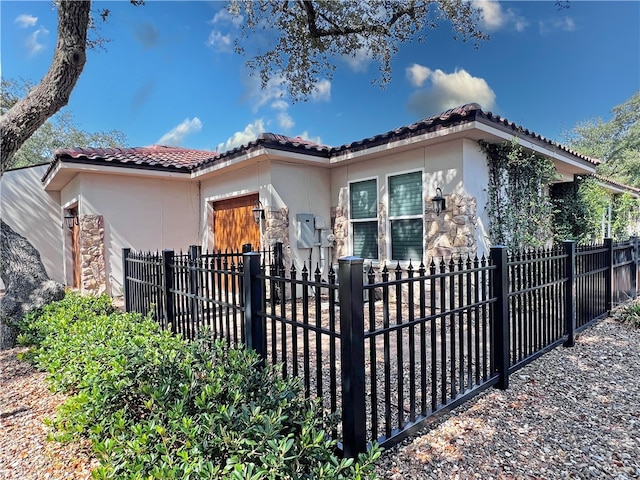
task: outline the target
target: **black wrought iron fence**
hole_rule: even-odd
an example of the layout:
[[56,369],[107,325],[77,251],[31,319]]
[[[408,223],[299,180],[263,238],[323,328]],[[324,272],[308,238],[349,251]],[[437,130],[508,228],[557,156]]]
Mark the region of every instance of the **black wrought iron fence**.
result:
[[529,250],[513,252],[508,256],[509,284],[510,364],[512,372],[563,341],[566,330],[566,300],[568,296],[567,287],[570,274],[567,270],[570,266],[569,260],[572,255],[572,241],[562,246],[549,249]]
[[374,440],[388,448],[425,424],[436,413],[456,406],[489,387],[508,388],[510,374],[558,344],[573,345],[577,331],[606,314],[616,303],[637,296],[638,240],[615,244],[608,240],[603,245],[578,247],[572,241],[551,249],[508,253],[505,247],[494,247],[489,258],[454,258],[417,266],[365,268],[362,258],[340,258],[338,272],[285,267],[280,253],[209,254],[193,246],[186,255],[174,255],[172,251],[139,253],[124,249],[125,303],[128,310],[153,314],[162,326],[191,339],[204,326],[229,343],[241,342],[256,350],[265,361],[282,366],[282,375],[300,377],[306,396],[319,398],[327,413],[337,414],[341,421],[332,433],[346,456],[354,456]]

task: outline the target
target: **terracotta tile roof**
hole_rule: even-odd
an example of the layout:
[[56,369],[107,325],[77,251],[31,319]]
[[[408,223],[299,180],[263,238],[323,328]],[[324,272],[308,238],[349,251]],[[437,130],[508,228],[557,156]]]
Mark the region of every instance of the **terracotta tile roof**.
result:
[[410,125],[401,127],[373,137],[343,145],[332,149],[331,154],[350,152],[354,152],[390,142],[404,139],[450,127],[478,120],[510,130],[515,134],[520,134],[549,145],[578,157],[597,166],[600,161],[581,154],[563,145],[559,144],[490,112],[484,112],[478,103],[469,103],[426,118]]
[[220,160],[233,158],[250,152],[259,148],[272,148],[283,151],[297,152],[315,156],[328,157],[331,147],[298,137],[291,137],[283,135],[266,132],[261,134],[254,140],[246,144],[221,153],[214,158],[206,159],[195,166],[198,167],[205,167]]
[[260,148],[271,148],[282,151],[295,152],[307,155],[329,158],[340,154],[364,150],[391,142],[475,121],[479,121],[547,145],[568,153],[597,166],[600,161],[583,155],[533,132],[490,112],[484,112],[476,102],[457,107],[408,125],[369,138],[335,147],[321,144],[300,138],[271,133],[261,133],[255,141],[220,154],[214,152],[159,145],[131,148],[68,148],[56,150],[54,160],[43,178],[43,182],[60,161],[103,165],[108,164],[136,168],[190,172],[200,168],[205,168],[215,162],[240,156]]
[[635,195],[640,196],[640,188],[638,188],[628,185],[622,183],[614,180],[610,178],[597,174],[593,174],[592,177],[604,183],[612,185],[618,187],[631,193]]
[[107,163],[155,166],[162,167],[171,167],[179,169],[189,169],[199,162],[217,156],[216,152],[197,150],[173,146],[154,145],[146,147],[122,148],[67,148],[55,150],[55,159],[77,159],[96,160]]

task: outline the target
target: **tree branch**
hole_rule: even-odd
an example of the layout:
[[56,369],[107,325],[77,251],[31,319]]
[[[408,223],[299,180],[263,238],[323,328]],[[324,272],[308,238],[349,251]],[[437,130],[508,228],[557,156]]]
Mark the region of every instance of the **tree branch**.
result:
[[58,38],[51,66],[39,84],[28,92],[26,96],[0,117],[0,172],[4,171],[15,153],[21,146],[45,121],[68,103],[72,91],[84,67],[86,60],[87,34],[90,18],[90,1],[61,0],[58,5]]

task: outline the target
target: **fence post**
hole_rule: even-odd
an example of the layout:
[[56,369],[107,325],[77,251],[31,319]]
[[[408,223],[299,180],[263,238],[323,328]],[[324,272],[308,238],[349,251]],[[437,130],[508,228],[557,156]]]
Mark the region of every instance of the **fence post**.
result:
[[189,262],[189,282],[190,304],[190,321],[191,327],[187,333],[188,336],[192,338],[195,337],[196,330],[196,326],[199,322],[198,301],[196,297],[198,294],[198,273],[197,269],[198,265],[198,260],[201,255],[201,246],[195,245],[190,245],[188,250]]
[[175,317],[174,299],[172,291],[174,287],[174,272],[172,267],[174,260],[174,251],[170,249],[164,249],[162,253],[163,294],[165,318],[166,325],[171,325],[171,331],[174,335],[177,331]]
[[246,347],[255,350],[262,360],[262,365],[266,359],[266,338],[264,325],[264,321],[259,312],[262,307],[263,301],[263,294],[261,282],[258,276],[260,272],[260,253],[247,252],[243,254],[244,294],[245,316]]
[[565,291],[565,327],[567,338],[564,344],[565,347],[573,347],[575,343],[576,317],[576,245],[575,241],[562,241],[564,254],[567,255],[564,276],[566,278]]
[[493,272],[492,287],[493,295],[496,299],[494,306],[492,345],[494,357],[494,366],[499,375],[499,379],[496,387],[504,390],[509,387],[510,346],[509,323],[509,306],[508,302],[509,286],[507,246],[497,246],[491,248],[490,255],[491,261],[495,268]]
[[634,236],[629,239],[633,249],[632,252],[632,259],[631,270],[630,274],[631,282],[632,298],[636,299],[638,295],[638,268],[640,264],[639,253],[639,242],[637,236]]
[[613,248],[613,238],[604,238],[604,245],[607,250],[606,255],[606,271],[604,272],[605,278],[605,308],[607,312],[611,312],[613,305],[613,287],[614,277],[613,273],[614,269]]
[[128,259],[131,249],[127,247],[122,249],[122,259],[123,281],[122,285],[125,311],[130,313],[131,309],[131,300],[129,296],[129,292],[127,286],[127,279],[129,275]]
[[345,457],[355,458],[358,454],[366,451],[365,365],[364,338],[363,259],[358,257],[344,257],[339,259],[338,279],[339,285],[341,346],[342,400],[343,452]]

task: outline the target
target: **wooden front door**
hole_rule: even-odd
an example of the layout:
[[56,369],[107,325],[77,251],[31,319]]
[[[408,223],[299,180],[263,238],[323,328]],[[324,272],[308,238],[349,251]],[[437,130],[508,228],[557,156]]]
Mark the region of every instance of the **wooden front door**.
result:
[[260,229],[259,225],[255,223],[252,210],[258,198],[257,194],[215,202],[213,204],[213,224],[214,246],[214,251],[240,251],[243,245],[250,243],[254,250],[259,249],[260,245]]

